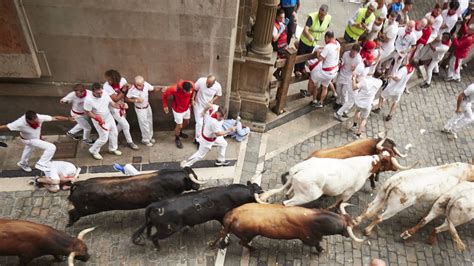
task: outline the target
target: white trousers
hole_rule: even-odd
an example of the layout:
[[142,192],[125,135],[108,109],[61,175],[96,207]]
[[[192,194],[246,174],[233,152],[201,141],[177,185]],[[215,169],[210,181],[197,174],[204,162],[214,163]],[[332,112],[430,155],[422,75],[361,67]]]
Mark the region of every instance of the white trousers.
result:
[[116,128],[118,133],[121,131],[123,131],[123,133],[126,139],[127,143],[131,143],[134,141],[133,140],[130,133],[130,126],[127,120],[126,119],[126,113],[123,114],[123,116],[120,116],[120,109],[118,109],[114,108],[113,111],[111,111],[113,118],[117,121],[117,125]]
[[345,87],[352,86],[350,85],[345,83],[339,82],[336,81],[336,91],[337,95],[336,99],[336,103],[342,105],[345,103],[346,99],[347,96],[345,91],[348,89]]
[[71,110],[71,116],[74,117],[77,124],[71,129],[70,128],[69,132],[75,135],[76,134],[83,130],[83,139],[86,140],[90,138],[91,128],[88,117],[85,115],[78,115],[74,113]]
[[345,101],[344,101],[343,105],[337,112],[338,115],[342,116],[344,114],[342,113],[347,113],[354,105],[355,101],[354,100],[355,95],[353,94],[355,93],[352,89],[352,84],[346,84],[346,86],[344,86],[344,90],[343,92]]
[[215,142],[210,142],[203,139],[199,139],[200,145],[198,151],[196,152],[191,156],[190,156],[184,166],[190,167],[195,163],[205,157],[207,153],[211,150],[212,147],[217,147],[218,149],[218,156],[217,160],[220,161],[225,161],[225,154],[227,145],[227,141],[225,140],[223,136],[221,136],[216,138]]
[[448,72],[448,77],[450,77],[454,79],[459,80],[461,79],[460,71],[463,59],[458,59],[458,65],[456,70],[455,68],[456,58],[454,55],[450,57]]
[[140,129],[142,136],[142,142],[149,142],[153,137],[153,122],[152,111],[151,106],[149,106],[145,109],[141,109],[135,108]]
[[130,164],[126,164],[125,166],[124,164],[124,174],[128,176],[135,176],[140,174],[140,173],[134,166]]
[[463,101],[461,104],[461,113],[455,113],[448,121],[444,127],[446,129],[455,132],[459,131],[459,130],[473,122],[474,120],[470,102]]
[[44,150],[43,154],[37,162],[36,164],[39,165],[46,167],[50,167],[50,164],[56,150],[56,146],[53,144],[39,139],[35,139],[27,140],[21,139],[22,141],[25,145],[20,161],[21,165],[22,164],[28,165],[28,160],[32,152],[35,148],[39,149]]
[[203,108],[202,108],[196,104],[195,105],[193,108],[195,120],[196,125],[195,126],[195,138],[198,139],[200,138],[202,130],[204,116],[202,114]]
[[433,70],[434,70],[436,66],[438,66],[439,61],[432,60],[428,66],[426,67],[427,77],[426,81],[424,81],[428,84],[431,84],[431,82],[433,74]]
[[97,121],[93,120],[92,119],[94,126],[95,127],[99,135],[99,137],[90,148],[89,151],[93,154],[99,153],[102,146],[108,141],[109,143],[109,151],[117,150],[118,148],[118,134],[117,127],[114,120],[110,117],[103,122],[105,122],[103,126],[108,130],[105,130],[99,125]]

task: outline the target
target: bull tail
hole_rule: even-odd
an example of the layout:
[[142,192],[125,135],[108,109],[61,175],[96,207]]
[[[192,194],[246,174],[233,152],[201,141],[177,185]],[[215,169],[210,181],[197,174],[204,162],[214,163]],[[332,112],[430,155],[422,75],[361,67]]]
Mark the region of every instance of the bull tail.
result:
[[151,209],[152,208],[148,208],[146,209],[145,218],[145,223],[133,233],[132,238],[132,242],[137,245],[144,245],[143,241],[142,243],[143,238],[143,234],[145,231],[146,229],[146,237],[149,238],[150,238],[151,233],[151,229],[153,225],[150,220],[149,217]]
[[281,187],[276,189],[272,189],[266,192],[265,192],[260,196],[259,197],[259,203],[264,202],[266,202],[271,196],[282,193],[284,191],[291,186],[293,177],[293,175],[289,174],[288,173],[289,177],[286,183]]

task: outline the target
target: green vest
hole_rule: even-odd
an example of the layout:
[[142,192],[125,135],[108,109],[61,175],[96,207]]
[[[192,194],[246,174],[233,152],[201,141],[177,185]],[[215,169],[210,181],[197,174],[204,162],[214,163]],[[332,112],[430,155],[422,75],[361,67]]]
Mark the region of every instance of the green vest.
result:
[[315,13],[311,13],[307,16],[311,17],[312,21],[312,25],[309,29],[309,33],[311,34],[315,41],[311,42],[302,32],[300,39],[303,43],[309,46],[315,46],[316,42],[320,40],[321,36],[321,34],[327,30],[331,21],[331,16],[327,13],[321,25],[319,19],[318,14],[320,12],[313,12]]
[[[360,36],[365,32],[365,30],[349,25],[348,24],[345,31],[352,39],[357,41]],[[363,8],[359,9],[357,17],[354,24],[358,24],[361,23],[366,14],[367,8]],[[373,21],[375,20],[375,16],[373,12],[365,21],[365,24],[368,25]]]

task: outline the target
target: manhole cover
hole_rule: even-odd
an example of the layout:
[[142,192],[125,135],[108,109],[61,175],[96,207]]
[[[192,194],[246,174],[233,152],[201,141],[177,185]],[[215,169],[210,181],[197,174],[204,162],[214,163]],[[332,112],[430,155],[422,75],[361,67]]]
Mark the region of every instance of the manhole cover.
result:
[[132,163],[136,164],[141,163],[142,163],[142,157],[140,156],[134,156],[132,160]]
[[62,159],[75,158],[76,156],[77,147],[78,143],[77,141],[70,141],[66,142],[55,142],[56,147],[56,151],[54,156],[53,159]]

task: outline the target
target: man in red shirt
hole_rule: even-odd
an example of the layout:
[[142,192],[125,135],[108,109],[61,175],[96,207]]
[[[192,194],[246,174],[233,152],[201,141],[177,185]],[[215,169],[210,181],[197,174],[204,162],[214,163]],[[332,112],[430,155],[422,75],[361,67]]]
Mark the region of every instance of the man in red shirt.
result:
[[180,80],[177,84],[172,85],[165,90],[162,95],[162,102],[164,111],[167,115],[169,112],[167,99],[171,94],[173,97],[172,106],[172,110],[174,118],[176,124],[175,131],[175,142],[177,147],[181,149],[183,145],[179,137],[186,138],[189,136],[181,131],[189,124],[190,114],[190,108],[192,99],[195,89],[193,81]]
[[453,54],[450,59],[449,63],[448,74],[446,81],[452,81],[461,82],[460,66],[462,65],[462,62],[467,56],[474,43],[474,24],[470,24],[470,18],[466,21],[465,21],[460,30],[460,36],[462,37],[458,38],[454,35],[452,43],[454,49],[453,50]]

